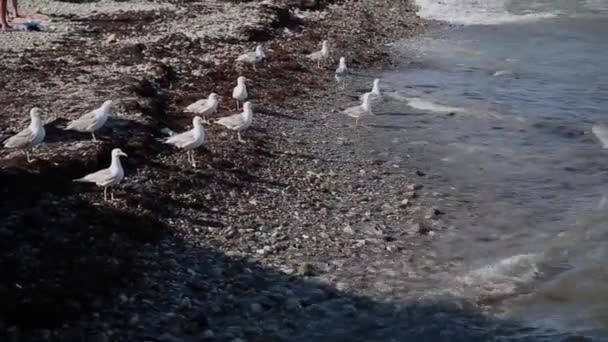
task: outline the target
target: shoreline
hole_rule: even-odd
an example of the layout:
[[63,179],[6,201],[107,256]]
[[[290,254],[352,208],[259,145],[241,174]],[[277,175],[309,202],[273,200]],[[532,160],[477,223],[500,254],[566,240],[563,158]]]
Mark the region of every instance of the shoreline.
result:
[[[350,121],[334,110],[353,105],[358,85],[372,86],[361,76],[344,92],[334,86],[333,65],[319,70],[303,56],[317,49],[328,31],[336,49],[345,52],[355,72],[393,62],[385,44],[423,30],[427,24],[410,10],[401,21],[386,7],[382,22],[365,17],[357,3],[332,5],[320,12],[286,11],[287,5],[262,5],[258,2],[181,2],[168,9],[94,14],[68,21],[72,28],[59,44],[39,45],[43,48],[2,53],[6,65],[0,68],[1,84],[0,102],[8,104],[3,114],[2,136],[21,127],[20,120],[32,101],[51,113],[46,146],[34,153],[38,160],[29,166],[18,153],[3,152],[0,161],[0,181],[7,194],[20,194],[0,208],[6,218],[0,228],[4,240],[0,262],[8,274],[0,285],[0,336],[21,340],[67,340],[124,341],[148,339],[160,341],[214,340],[309,340],[314,334],[307,326],[325,327],[326,338],[336,337],[356,313],[390,315],[393,305],[408,295],[401,279],[379,279],[387,264],[407,262],[427,232],[415,216],[422,210],[414,197],[422,185],[412,172],[394,172],[394,166],[356,154],[355,142],[370,132],[353,132]],[[179,131],[189,126],[191,118],[181,109],[214,90],[223,98],[218,117],[235,112],[229,94],[238,74],[252,79],[251,89],[256,103],[253,129],[245,134],[246,145],[236,143],[232,135],[208,126],[208,147],[196,153],[200,166],[196,170],[187,165],[185,154],[157,143],[162,127]],[[127,177],[115,203],[100,203],[98,188],[71,185],[70,180],[106,165],[111,147],[121,147],[131,156],[125,161]],[[58,127],[110,96],[119,100],[114,119],[102,133],[103,142],[94,145],[86,135],[64,134]],[[235,56],[249,50],[261,39],[271,60],[256,71],[234,69]],[[216,20],[210,35],[186,27]],[[327,327],[326,314],[345,324]],[[238,20],[242,12],[251,13],[254,23]]]

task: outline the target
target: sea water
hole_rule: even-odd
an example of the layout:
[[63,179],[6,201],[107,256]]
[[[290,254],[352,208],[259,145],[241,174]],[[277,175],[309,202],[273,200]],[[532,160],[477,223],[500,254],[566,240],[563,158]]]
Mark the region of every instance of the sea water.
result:
[[[412,148],[417,149],[418,163],[428,166],[427,173],[440,175],[433,186],[443,196],[439,203],[446,206],[447,218],[456,228],[444,231],[432,244],[440,262],[451,263],[438,286],[447,288],[454,295],[485,301],[496,314],[507,319],[520,320],[533,327],[546,328],[600,339],[608,336],[608,150],[603,148],[601,133],[608,123],[608,0],[417,0],[421,16],[446,23],[426,34],[400,43],[404,59],[414,62],[397,71],[393,70],[382,75],[384,88],[396,94],[390,102],[381,106],[375,121],[379,127],[396,127],[376,136],[377,143],[388,145],[400,140],[403,155]],[[392,146],[392,152],[400,154],[400,146]]]

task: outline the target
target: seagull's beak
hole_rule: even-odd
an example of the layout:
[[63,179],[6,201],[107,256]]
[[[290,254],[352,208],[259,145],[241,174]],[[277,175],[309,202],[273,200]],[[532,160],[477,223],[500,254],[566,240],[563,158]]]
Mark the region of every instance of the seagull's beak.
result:
[[129,157],[128,156],[126,153],[122,152],[121,151],[120,155],[125,157]]

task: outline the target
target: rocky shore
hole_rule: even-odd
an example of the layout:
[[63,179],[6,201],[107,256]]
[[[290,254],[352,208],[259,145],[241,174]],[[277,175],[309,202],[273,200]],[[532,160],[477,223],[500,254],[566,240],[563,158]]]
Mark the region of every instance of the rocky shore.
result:
[[[369,128],[353,130],[353,121],[338,113],[372,84],[367,68],[392,64],[389,43],[425,29],[410,3],[389,0],[320,2],[318,10],[302,10],[297,3],[274,1],[177,0],[152,2],[105,1],[78,3],[24,1],[25,7],[51,16],[53,32],[10,32],[0,35],[1,137],[18,131],[29,108],[35,105],[47,112],[47,144],[35,152],[36,162],[29,164],[20,153],[3,150],[0,156],[0,188],[4,199],[0,205],[0,337],[9,341],[388,341],[396,337],[456,336],[467,329],[436,314],[457,308],[412,307],[408,302],[408,282],[416,281],[415,268],[425,263],[414,252],[442,227],[441,211],[418,203],[424,174],[365,156],[356,143],[374,134]],[[247,144],[239,144],[233,136],[214,126],[208,126],[208,148],[196,152],[200,167],[192,169],[184,154],[158,142],[164,127],[179,131],[190,126],[191,118],[182,108],[213,91],[223,97],[218,116],[236,112],[230,94],[239,74],[252,80],[250,87],[255,104],[253,129],[246,133]],[[99,189],[70,181],[109,163],[109,151],[116,146],[127,152],[125,181],[113,202],[102,202]],[[87,135],[62,132],[65,122],[108,99],[116,100],[115,114],[96,143]],[[304,57],[328,37],[337,54],[346,56],[354,74],[345,91],[334,85],[334,64],[319,69]],[[235,57],[260,43],[265,47],[270,60],[256,69],[235,66]]]

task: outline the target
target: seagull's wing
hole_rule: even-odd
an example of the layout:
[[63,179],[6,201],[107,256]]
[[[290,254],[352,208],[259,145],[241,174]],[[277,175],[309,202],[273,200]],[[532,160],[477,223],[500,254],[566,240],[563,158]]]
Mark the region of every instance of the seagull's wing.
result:
[[109,168],[106,168],[93,173],[87,175],[79,179],[74,180],[74,182],[83,182],[94,183],[100,186],[104,186],[110,184],[114,181],[114,177],[111,172]]
[[344,110],[343,113],[352,117],[356,117],[361,116],[361,115],[363,112],[363,110],[361,106],[353,106],[355,107],[351,107]]
[[176,146],[177,147],[182,148],[194,142],[195,141],[194,137],[193,132],[192,130],[178,134],[174,135],[168,138],[165,142],[165,143]]
[[66,128],[66,129],[70,130],[74,130],[78,131],[87,130],[97,122],[97,109],[87,113],[83,115],[77,119],[70,122]]
[[242,125],[244,124],[244,120],[241,114],[235,114],[230,116],[221,118],[216,121],[216,123],[226,127],[230,129],[236,129]]
[[255,52],[249,52],[241,55],[237,58],[237,62],[245,62],[250,63],[254,61],[255,61]]
[[199,100],[186,107],[185,111],[188,112],[197,114],[205,110],[207,102],[207,99],[202,99],[200,100]]
[[32,132],[29,127],[24,129],[18,133],[9,138],[4,142],[4,146],[8,148],[17,148],[26,146],[31,143],[34,137]]
[[322,59],[322,53],[321,51],[318,51],[311,53],[308,55],[307,56],[308,59],[314,60],[318,60]]

